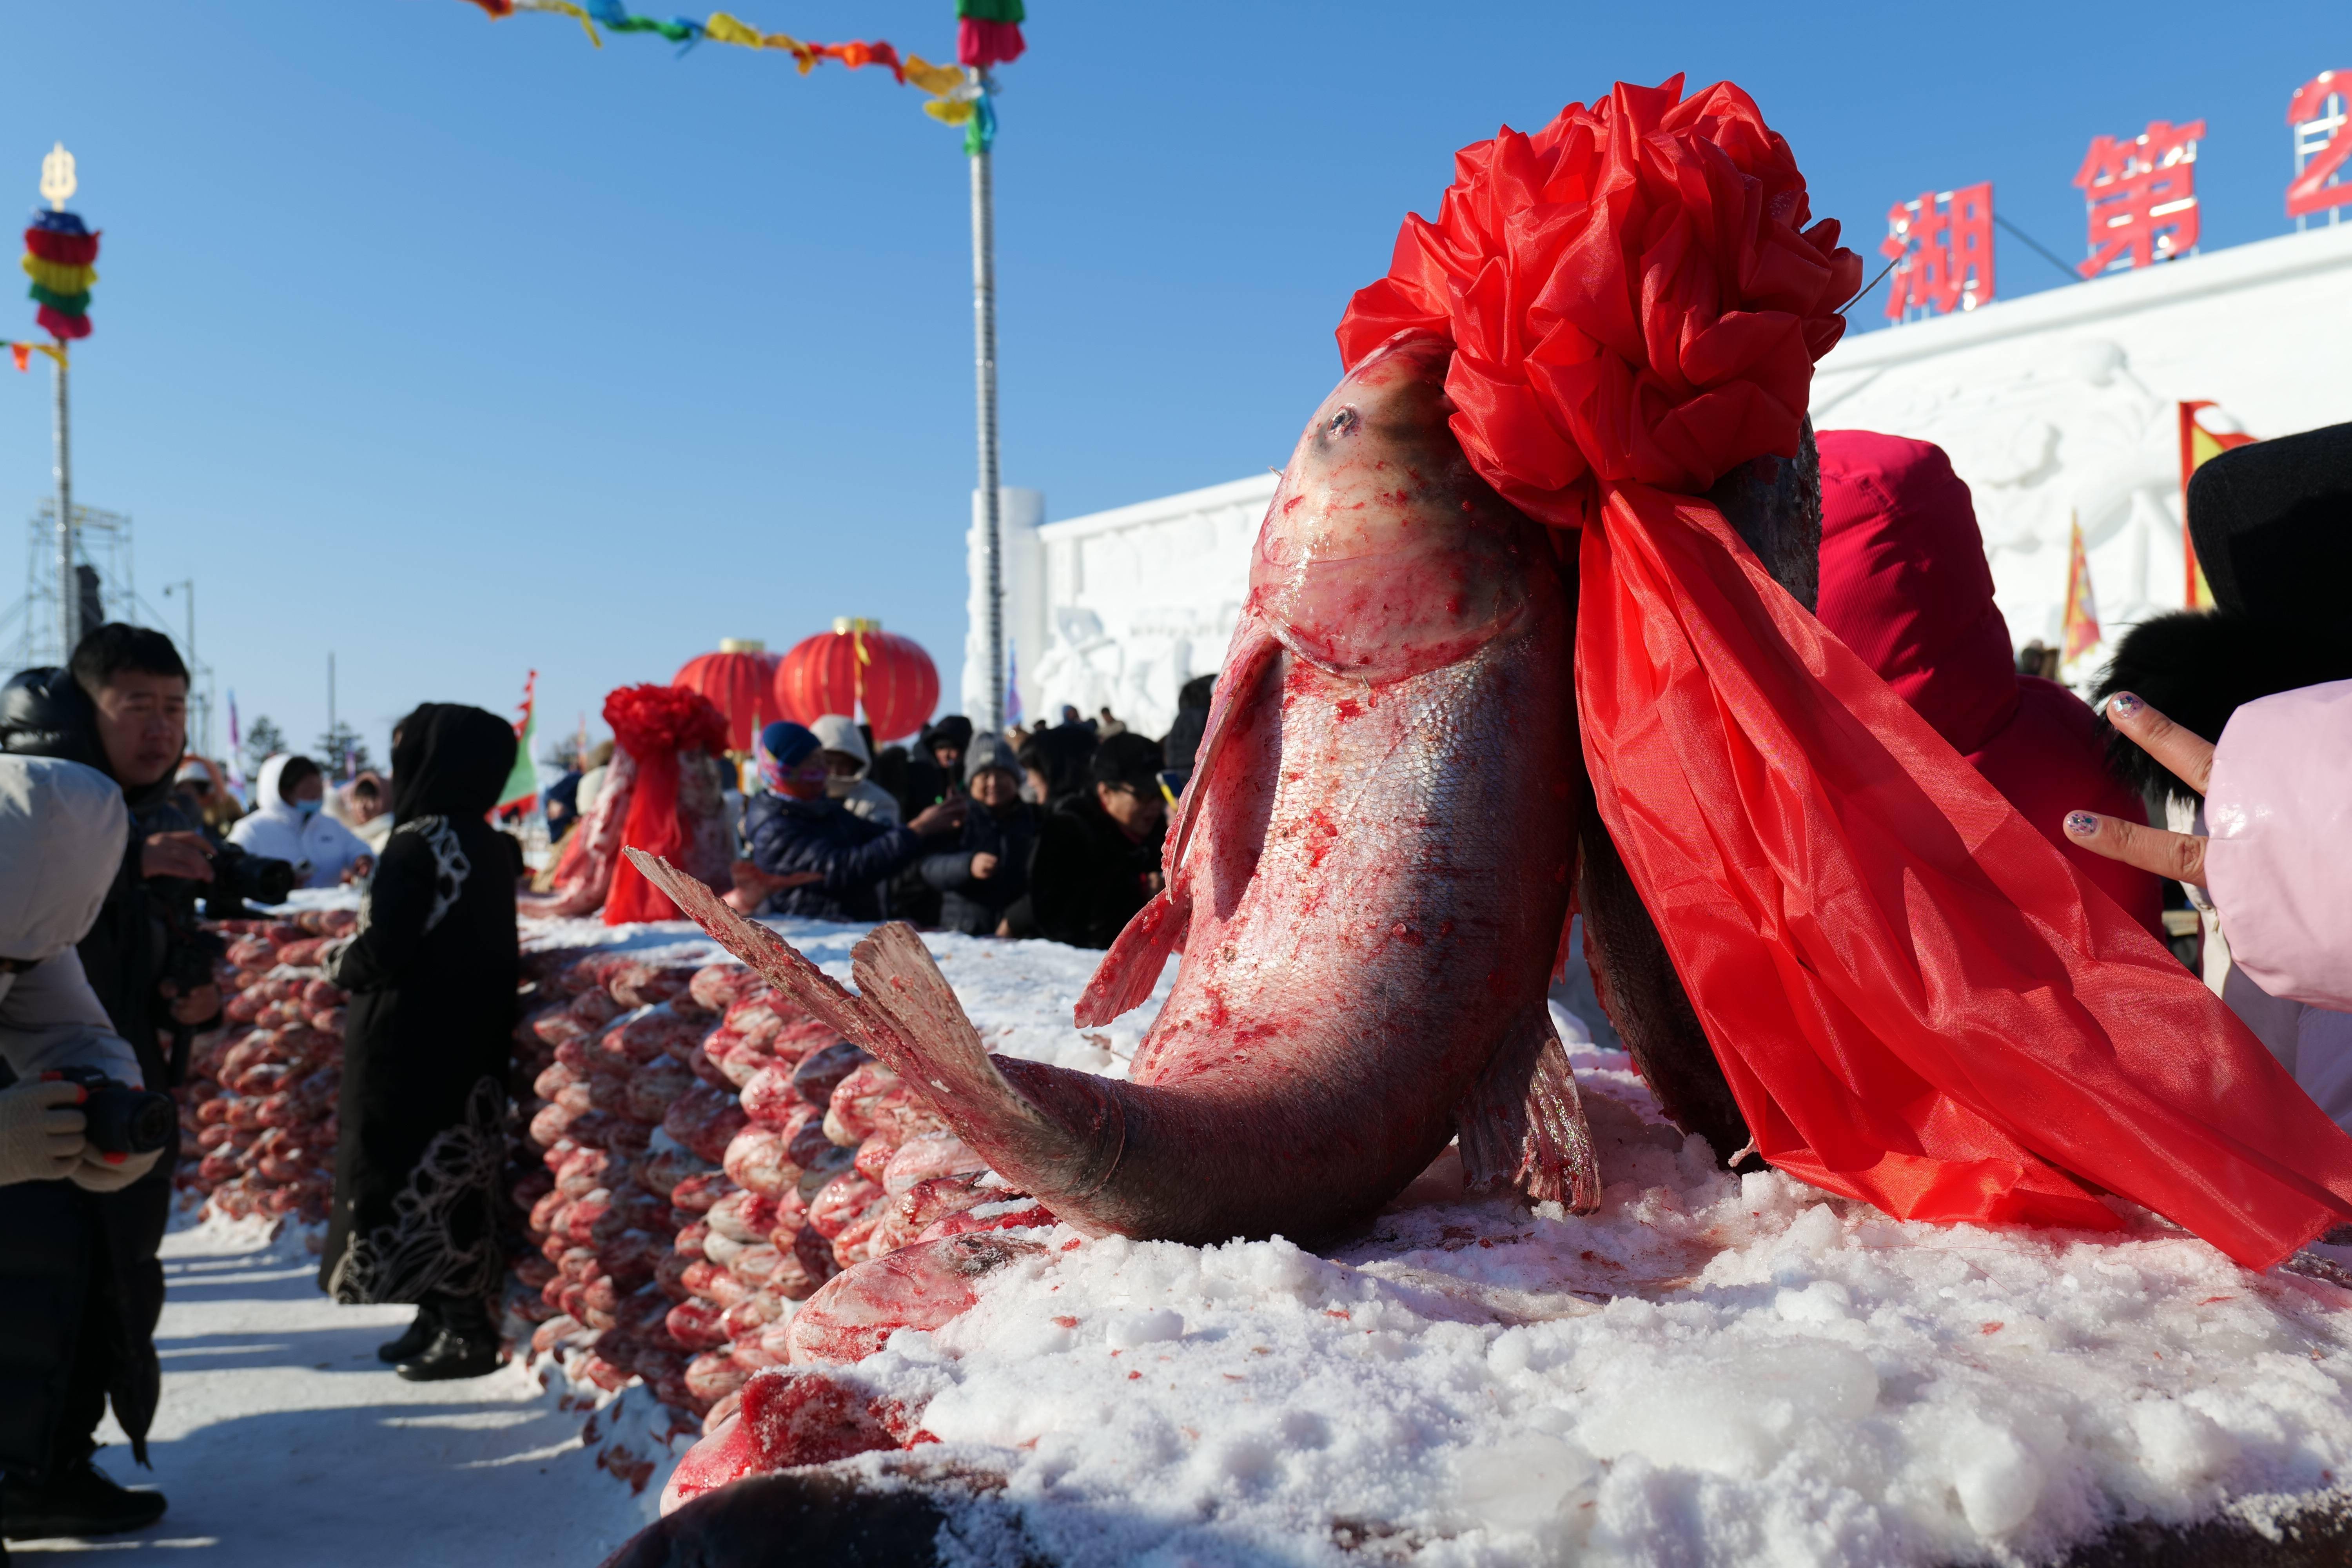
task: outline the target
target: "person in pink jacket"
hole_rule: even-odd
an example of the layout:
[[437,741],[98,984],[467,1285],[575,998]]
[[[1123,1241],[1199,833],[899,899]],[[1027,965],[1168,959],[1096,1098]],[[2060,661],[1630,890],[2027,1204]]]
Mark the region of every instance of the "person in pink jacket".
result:
[[2206,889],[2227,938],[2231,963],[2222,996],[2339,1126],[2352,1130],[2352,680],[2338,680],[2266,696],[2235,708],[2217,742],[2209,742],[2127,691],[2115,694],[2105,707],[2110,724],[2203,797],[2202,835],[2173,833],[2087,810],[2069,812],[2064,829],[2076,843],[2105,856]]

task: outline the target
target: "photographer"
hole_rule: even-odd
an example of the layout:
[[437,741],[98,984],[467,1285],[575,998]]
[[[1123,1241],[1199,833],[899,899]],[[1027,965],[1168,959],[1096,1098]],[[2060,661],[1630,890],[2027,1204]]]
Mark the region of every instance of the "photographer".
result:
[[[100,918],[130,830],[122,790],[97,771],[69,761],[0,755],[0,882],[17,895],[0,903],[0,1302],[9,1331],[0,1335],[0,1531],[17,1540],[140,1529],[164,1512],[160,1493],[126,1491],[92,1465],[90,1436],[110,1395],[143,1462],[143,1435],[157,1395],[156,1361],[145,1342],[162,1296],[150,1238],[135,1228],[110,1224],[108,1209],[157,1169],[176,1141],[176,1118],[166,1098],[135,1091],[146,1079],[136,1052],[114,1030],[74,948]],[[124,1138],[123,1110],[137,1123]]]
[[[94,921],[78,943],[79,962],[115,1031],[136,1056],[138,1082],[160,1089],[171,1082],[167,1037],[209,1026],[221,1009],[206,934],[194,929],[190,884],[213,880],[209,847],[168,797],[184,747],[188,672],[165,635],[112,622],[91,630],[76,647],[69,669],[28,669],[0,687],[0,747],[11,753],[77,761],[105,774],[118,787],[131,820],[121,848],[90,869],[111,879]],[[26,1375],[63,1374],[48,1460],[37,1489],[11,1484],[5,1506],[12,1519],[37,1518],[50,1534],[89,1534],[136,1527],[152,1517],[161,1499],[121,1491],[88,1463],[108,1397],[140,1460],[161,1388],[152,1336],[164,1292],[158,1251],[168,1217],[176,1136],[144,1175],[115,1193],[89,1194],[37,1184],[16,1186],[0,1207],[0,1254],[10,1269],[39,1274],[45,1282],[35,1291],[1,1292],[23,1317],[16,1339],[55,1332],[78,1346],[69,1368],[44,1364]]]

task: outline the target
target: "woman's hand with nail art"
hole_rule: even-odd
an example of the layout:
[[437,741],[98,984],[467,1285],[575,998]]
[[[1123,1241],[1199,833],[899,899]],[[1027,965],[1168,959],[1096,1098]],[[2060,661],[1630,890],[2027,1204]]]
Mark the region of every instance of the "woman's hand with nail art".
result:
[[[2181,882],[2203,885],[2206,837],[2164,831],[2121,818],[2080,810],[2069,813],[2063,826],[2070,840],[2096,853]],[[2130,692],[2111,697],[2105,710],[2111,724],[2201,795],[2208,787],[2215,746],[2171,721]]]

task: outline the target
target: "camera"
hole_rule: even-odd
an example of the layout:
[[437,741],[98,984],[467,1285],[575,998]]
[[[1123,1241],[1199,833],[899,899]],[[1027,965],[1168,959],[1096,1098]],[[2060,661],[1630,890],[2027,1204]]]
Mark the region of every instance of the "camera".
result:
[[300,879],[296,867],[289,861],[250,854],[235,844],[224,844],[215,851],[212,861],[214,879],[204,896],[206,911],[214,919],[244,918],[251,913],[243,907],[247,900],[270,906],[283,903]]
[[170,1147],[177,1133],[177,1111],[170,1095],[130,1087],[106,1076],[102,1070],[90,1067],[68,1067],[47,1076],[78,1084],[86,1091],[80,1109],[86,1120],[85,1135],[89,1145],[105,1153],[141,1154]]

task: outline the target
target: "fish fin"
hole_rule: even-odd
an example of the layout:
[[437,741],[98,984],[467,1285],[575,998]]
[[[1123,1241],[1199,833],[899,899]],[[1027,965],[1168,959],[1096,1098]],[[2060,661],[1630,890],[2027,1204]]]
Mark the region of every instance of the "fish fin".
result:
[[1590,810],[1580,822],[1575,899],[1582,916],[1583,948],[1600,1003],[1664,1114],[1683,1132],[1703,1135],[1718,1158],[1750,1142],[1751,1132],[1715,1049],[1693,1007],[1650,913],[1598,814]]
[[1466,1184],[1473,1193],[1513,1187],[1532,1202],[1556,1201],[1573,1213],[1590,1213],[1600,1204],[1601,1184],[1593,1142],[1565,1050],[1553,1029],[1548,1009],[1539,1005],[1516,1026],[1455,1112]]
[[1129,921],[1100,963],[1076,1004],[1074,1021],[1082,1028],[1107,1023],[1143,1004],[1150,996],[1186,927],[1191,906],[1189,898],[1180,902],[1164,888]]
[[1212,709],[1176,817],[1168,831],[1163,864],[1170,888],[1179,887],[1184,854],[1200,816],[1236,713],[1255,693],[1266,664],[1283,647],[1267,626],[1255,615],[1245,612],[1213,690]]

